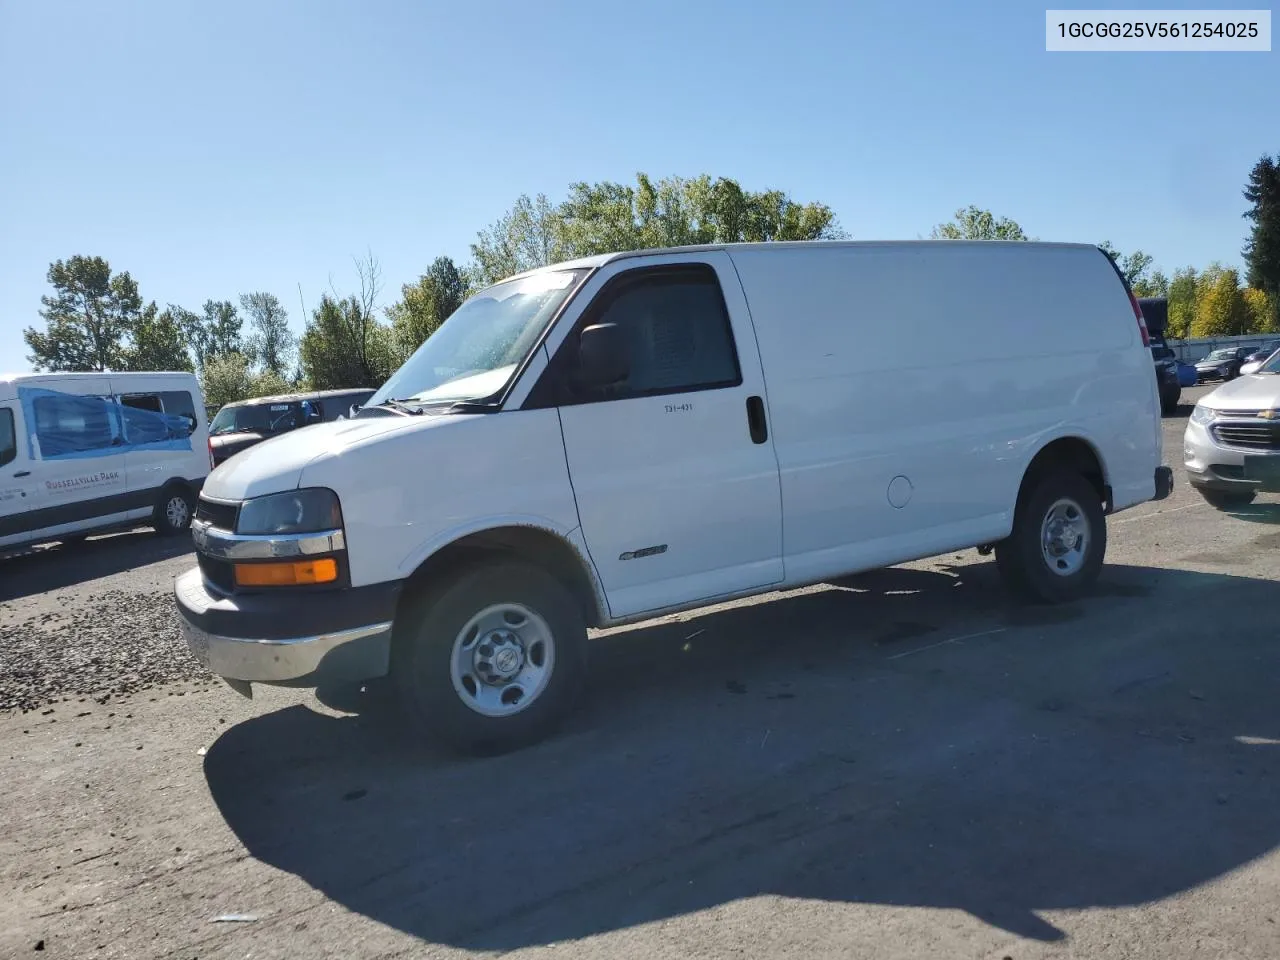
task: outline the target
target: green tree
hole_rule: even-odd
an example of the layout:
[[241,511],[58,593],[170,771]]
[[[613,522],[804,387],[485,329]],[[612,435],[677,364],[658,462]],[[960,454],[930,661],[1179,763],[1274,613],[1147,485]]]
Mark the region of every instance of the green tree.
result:
[[1199,273],[1192,266],[1175,270],[1169,282],[1167,291],[1168,305],[1168,325],[1166,331],[1166,337],[1177,339],[1185,339],[1191,336],[1191,331],[1196,312],[1197,292],[1199,280]]
[[227,354],[245,352],[241,334],[243,322],[232,302],[207,300],[203,308],[204,313],[198,355],[203,361]]
[[155,303],[151,301],[132,325],[129,346],[122,352],[121,369],[132,371],[189,371],[193,369],[191,359],[186,346],[183,328],[169,308],[159,312]]
[[251,374],[250,397],[272,396],[293,392],[294,384],[280,372],[265,368]]
[[1273,300],[1280,298],[1280,165],[1272,157],[1264,155],[1252,169],[1248,183],[1243,193],[1251,206],[1244,216],[1253,223],[1243,251],[1249,286],[1265,291]]
[[378,322],[375,312],[381,284],[379,263],[371,257],[356,263],[361,292],[351,295],[325,294],[314,311],[300,342],[300,353],[303,376],[313,389],[379,387],[393,372],[397,359],[390,328]]
[[1259,288],[1249,287],[1242,292],[1246,312],[1248,316],[1247,325],[1249,333],[1273,333],[1280,332],[1280,305],[1275,298]]
[[251,395],[253,379],[248,358],[239,352],[229,352],[207,358],[202,367],[200,376],[202,389],[206,404],[219,407],[227,403],[246,399]]
[[393,340],[398,357],[405,360],[465,301],[469,291],[468,280],[449,257],[441,256],[436,259],[416,283],[402,285],[402,299],[386,309],[386,316],[391,323]]
[[845,237],[831,208],[819,203],[800,204],[781,191],[748,192],[733,180],[704,175],[691,180],[672,176],[655,182],[644,173],[638,173],[636,187],[612,182],[572,184],[568,199],[560,206],[555,223],[562,248],[572,257],[625,250],[697,244],[833,239]]
[[1132,285],[1135,295],[1139,297],[1168,297],[1170,285],[1170,280],[1163,272],[1157,269],[1148,276],[1139,277]]
[[296,339],[289,327],[287,313],[277,298],[272,293],[256,292],[240,296],[240,307],[249,318],[252,332],[245,342],[245,353],[267,371],[282,377],[292,361]]
[[206,403],[215,406],[251,398],[283,394],[291,391],[293,385],[278,372],[269,369],[255,370],[249,357],[237,350],[210,357],[201,371],[201,383]]
[[1137,296],[1155,296],[1160,294],[1146,293],[1138,293],[1139,287],[1146,289],[1146,280],[1147,272],[1153,262],[1153,257],[1140,250],[1136,250],[1131,254],[1123,255],[1111,245],[1109,241],[1103,241],[1098,247],[1108,255],[1117,266]]
[[558,213],[545,195],[539,194],[534,200],[523,194],[508,212],[488,227],[478,233],[476,241],[471,244],[472,270],[480,285],[487,285],[516,274],[568,258],[558,239]]
[[1214,263],[1202,273],[1197,284],[1194,319],[1191,328],[1191,336],[1196,337],[1234,336],[1247,333],[1248,311],[1240,288],[1238,272]]
[[471,247],[476,281],[484,285],[535,267],[592,254],[690,244],[835,239],[845,236],[831,208],[821,203],[798,203],[781,190],[747,191],[733,180],[705,175],[690,179],[670,177],[656,181],[639,172],[634,186],[615,182],[573,183],[566,201],[553,206],[543,194],[533,200],[523,195],[506,215],[480,233]]
[[43,332],[29,326],[24,332],[24,339],[31,352],[27,358],[37,370],[60,371],[104,371],[119,368],[123,357],[126,337],[139,318],[142,306],[137,284],[127,272],[113,275],[108,262],[104,258],[77,256],[51,263],[46,276],[54,292],[41,298],[44,309],[39,312],[47,325]]
[[935,226],[930,234],[933,239],[994,240],[1004,240],[1024,241],[1036,239],[1028,236],[1018,223],[1005,217],[997,217],[989,211],[971,205],[955,212],[953,221]]

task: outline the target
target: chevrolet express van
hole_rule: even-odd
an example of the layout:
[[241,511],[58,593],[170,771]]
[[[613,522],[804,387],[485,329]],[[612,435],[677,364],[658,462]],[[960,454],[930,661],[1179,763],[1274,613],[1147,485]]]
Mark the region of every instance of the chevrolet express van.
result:
[[0,375],[0,551],[41,542],[79,540],[91,534],[148,523],[163,534],[185,534],[192,517],[196,496],[211,468],[203,397],[195,375],[182,373],[67,373]]
[[244,694],[256,683],[306,686],[391,675],[421,732],[460,749],[504,749],[543,738],[569,710],[586,674],[589,627],[605,627],[972,547],[991,549],[1010,588],[1037,601],[1068,601],[1084,595],[1099,573],[1107,543],[1106,515],[1170,494],[1173,474],[1161,464],[1159,397],[1141,309],[1108,257],[1094,246],[1022,242],[819,242],[725,245],[609,254],[543,268],[491,286],[465,302],[351,419],[269,439],[217,467],[207,480],[192,528],[199,564],[174,584],[183,630],[194,655]]

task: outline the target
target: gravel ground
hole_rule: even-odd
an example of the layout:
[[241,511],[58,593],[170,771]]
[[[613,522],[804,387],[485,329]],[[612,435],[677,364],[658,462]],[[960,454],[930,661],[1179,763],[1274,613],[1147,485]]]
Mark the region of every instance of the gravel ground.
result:
[[0,669],[0,711],[39,711],[64,700],[105,702],[174,681],[208,677],[179,639],[172,599],[168,592],[174,576],[195,562],[184,541],[160,539],[146,530],[93,539],[77,546],[43,548],[0,560]]
[[85,595],[83,604],[61,611],[46,611],[0,628],[0,710],[33,711],[67,698],[90,698],[101,705],[118,696],[142,692],[164,683],[195,678],[206,674],[179,638],[171,597],[161,594],[113,590]]
[[[1280,497],[1230,515],[1214,512],[1183,484],[1171,498],[1110,519],[1108,563],[1092,598],[1059,608],[1011,605],[989,562],[968,551],[782,596],[730,604],[612,633],[593,648],[589,697],[561,735],[515,755],[481,760],[448,760],[413,742],[382,698],[262,689],[251,702],[207,681],[166,683],[114,700],[0,718],[0,958],[332,958],[470,957],[810,957],[1209,960],[1271,960],[1280,954],[1280,724],[1275,610],[1280,609]],[[11,629],[56,612],[92,627],[96,598],[114,596],[136,653],[100,661],[127,677],[136,658],[171,659],[173,635],[148,624],[139,595],[165,599],[173,577],[191,562],[179,545],[122,537],[62,561],[0,567],[0,627]],[[74,687],[85,662],[51,657],[33,651],[47,690]],[[1175,458],[1182,421],[1166,419],[1166,453]],[[50,643],[77,639],[50,629]]]

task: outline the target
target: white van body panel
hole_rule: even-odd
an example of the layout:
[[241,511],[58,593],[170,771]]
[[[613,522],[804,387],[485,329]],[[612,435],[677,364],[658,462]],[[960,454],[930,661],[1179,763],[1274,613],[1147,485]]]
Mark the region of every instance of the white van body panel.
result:
[[1159,435],[1134,425],[1159,423],[1151,363],[1120,281],[1097,248],[1025,243],[942,243],[731,248],[759,341],[781,474],[787,580],[801,582],[1001,539],[1009,534],[1020,481],[1032,457],[1056,437],[1081,437],[1098,452],[1119,509],[1152,497]]
[[[218,465],[210,474],[204,488],[206,496],[217,500],[238,501],[290,490],[298,487],[303,468],[312,461],[327,456],[340,456],[397,432],[414,431],[441,423],[437,418],[416,418],[411,420],[395,417],[333,421],[309,425],[272,437],[241,452]],[[354,475],[347,479],[348,484],[356,484],[360,478]]]
[[[74,373],[0,375],[0,417],[12,420],[17,433],[13,460],[0,466],[0,549],[110,530],[152,517],[161,490],[170,482],[180,482],[193,491],[199,488],[209,471],[207,425],[199,383],[192,373]],[[107,412],[113,443],[56,457],[41,446],[41,423],[32,422],[31,410],[38,408],[33,395],[96,398]],[[138,422],[126,419],[122,401],[153,403],[163,413],[163,398],[184,397],[181,408],[196,420],[193,431],[182,442],[147,443],[147,437],[134,435]]]
[[[1086,245],[941,241],[893,243],[773,243],[637,252],[579,261],[593,270],[536,349],[497,413],[372,416],[304,428],[252,447],[213,471],[204,489],[209,497],[234,501],[300,487],[330,487],[340,498],[352,588],[403,580],[431,556],[460,538],[497,527],[531,527],[564,539],[581,558],[600,602],[599,622],[610,624],[986,544],[1008,536],[1021,481],[1033,457],[1055,438],[1081,439],[1097,454],[1114,512],[1155,497],[1161,434],[1155,373],[1119,275],[1098,248]],[[705,264],[723,291],[741,382],[683,392],[529,408],[539,378],[550,375],[557,350],[612,281],[631,270]],[[745,405],[750,397],[763,398],[768,440],[752,442]]]
[[[259,445],[239,455],[269,458],[272,446],[312,431],[327,431],[312,447],[324,451],[301,466],[298,486],[331,488],[339,493],[344,521],[352,587],[404,578],[438,549],[468,534],[508,526],[533,526],[564,538],[579,525],[555,410],[539,410],[494,414],[397,417],[350,420],[349,427],[365,429],[358,442],[344,446],[324,441],[338,424],[309,427]],[[303,449],[295,444],[286,451],[291,455]],[[370,431],[370,425],[388,425]]]
[[[772,444],[750,443],[746,415],[746,398],[764,395],[764,381],[747,306],[731,260],[725,252],[666,254],[637,260],[621,259],[598,270],[557,325],[556,347],[601,289],[629,270],[693,263],[712,266],[724,295],[742,382],[736,386],[559,407],[564,447],[585,542],[606,592],[610,616],[619,618],[782,583],[784,576],[782,560],[782,513],[777,464]],[[633,556],[646,549],[663,551],[649,556]]]

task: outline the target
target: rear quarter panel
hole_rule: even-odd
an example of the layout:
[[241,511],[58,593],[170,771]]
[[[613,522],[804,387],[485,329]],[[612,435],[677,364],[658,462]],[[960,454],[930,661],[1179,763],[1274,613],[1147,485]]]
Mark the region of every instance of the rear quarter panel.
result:
[[[1104,255],[1093,248],[1057,245],[943,242],[733,251],[759,340],[782,479],[787,579],[807,579],[840,570],[885,564],[996,539],[1008,534],[1021,477],[1034,454],[1056,437],[1081,436],[1097,449],[1120,507],[1151,497],[1159,454],[1158,402],[1150,355],[1141,342],[1125,289]],[[899,476],[911,483],[910,501],[900,509],[889,502],[889,486]]]

